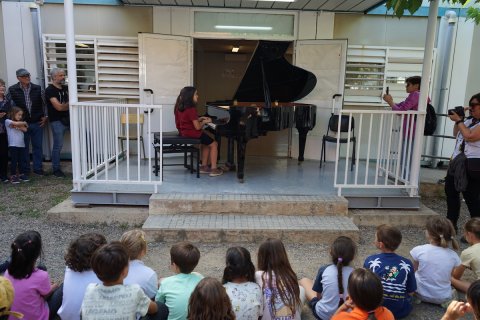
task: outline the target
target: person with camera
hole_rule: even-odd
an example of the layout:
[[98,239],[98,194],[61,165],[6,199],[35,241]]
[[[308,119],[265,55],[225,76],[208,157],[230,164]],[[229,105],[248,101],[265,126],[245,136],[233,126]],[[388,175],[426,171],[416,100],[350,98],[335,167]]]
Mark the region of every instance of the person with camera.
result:
[[[480,217],[480,121],[480,92],[470,97],[468,109],[471,115],[465,119],[464,107],[457,107],[448,111],[448,116],[455,124],[453,132],[456,137],[456,145],[450,163],[445,182],[445,191],[447,202],[447,217],[452,223],[457,231],[457,224],[460,212],[460,192],[462,192],[471,217]],[[462,164],[466,173],[466,181],[463,181],[462,175],[454,172],[463,171]],[[461,169],[455,171],[455,167]]]

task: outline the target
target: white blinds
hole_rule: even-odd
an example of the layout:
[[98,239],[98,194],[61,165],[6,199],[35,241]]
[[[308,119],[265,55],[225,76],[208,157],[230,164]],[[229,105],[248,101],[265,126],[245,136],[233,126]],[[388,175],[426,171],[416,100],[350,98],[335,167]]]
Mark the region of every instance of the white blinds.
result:
[[[76,36],[76,54],[78,91],[79,97],[116,97],[120,96],[125,97],[138,98],[139,94],[139,71],[138,42],[137,38],[121,37],[83,36]],[[50,70],[55,67],[64,69],[67,73],[65,42],[65,35],[44,35],[43,39],[44,53],[44,65],[46,74],[49,74]],[[45,80],[47,85],[50,79]]]

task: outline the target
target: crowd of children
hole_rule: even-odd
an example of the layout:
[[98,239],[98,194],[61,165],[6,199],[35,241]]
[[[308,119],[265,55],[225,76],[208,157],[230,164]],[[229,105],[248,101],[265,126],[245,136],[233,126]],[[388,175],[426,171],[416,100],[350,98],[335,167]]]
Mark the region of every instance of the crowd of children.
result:
[[[383,225],[377,227],[374,242],[380,252],[366,258],[362,268],[355,269],[352,264],[356,254],[356,244],[348,237],[340,236],[332,244],[330,250],[331,264],[320,267],[315,280],[304,278],[299,281],[291,266],[283,243],[277,239],[268,239],[259,246],[256,271],[249,251],[242,247],[230,247],[226,253],[226,263],[221,282],[214,278],[206,278],[194,271],[200,259],[200,251],[191,242],[179,242],[170,248],[171,271],[176,274],[159,280],[156,272],[141,262],[148,252],[144,231],[134,230],[124,233],[119,241],[107,242],[103,235],[93,233],[82,235],[70,243],[65,256],[66,269],[63,284],[51,284],[48,273],[42,265],[42,236],[36,231],[24,232],[15,238],[11,245],[11,258],[7,261],[4,277],[0,277],[0,320],[17,318],[42,320],[53,319],[132,319],[195,320],[264,319],[299,320],[305,297],[316,319],[352,320],[389,320],[405,318],[410,314],[415,303],[427,302],[441,305],[447,309],[442,320],[459,319],[468,312],[474,313],[475,319],[480,320],[480,280],[471,283],[461,279],[466,268],[471,269],[476,275],[480,274],[480,218],[474,218],[465,225],[465,237],[471,245],[458,256],[453,249],[458,250],[453,226],[445,217],[435,217],[428,220],[425,233],[428,243],[414,248],[410,251],[412,261],[395,253],[402,240],[401,232],[393,226]],[[467,294],[467,302],[455,301],[451,286]]]

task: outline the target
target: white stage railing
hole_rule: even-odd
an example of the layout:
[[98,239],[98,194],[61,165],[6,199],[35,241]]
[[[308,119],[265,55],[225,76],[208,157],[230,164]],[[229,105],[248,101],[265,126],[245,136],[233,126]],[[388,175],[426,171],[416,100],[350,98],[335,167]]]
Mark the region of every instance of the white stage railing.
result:
[[[153,174],[153,134],[152,127],[156,127],[156,131],[162,132],[162,106],[156,105],[134,104],[128,104],[126,99],[109,99],[108,103],[98,102],[82,102],[71,104],[70,109],[72,121],[71,133],[72,143],[72,157],[74,157],[73,178],[74,191],[80,191],[89,184],[124,185],[151,185],[156,194],[162,178],[161,154],[159,158],[160,169],[158,177]],[[146,158],[143,158],[142,142],[135,137],[143,136]],[[137,147],[131,148],[130,141],[135,141]],[[123,137],[123,152],[122,145],[121,137]],[[143,124],[138,120],[143,118]],[[135,150],[135,154],[130,153]]]
[[[345,132],[337,137],[334,185],[337,189],[338,195],[342,195],[342,189],[348,188],[353,189],[406,189],[410,195],[415,195],[418,190],[418,183],[412,183],[411,174],[413,166],[420,166],[420,154],[416,155],[413,152],[414,143],[423,143],[423,136],[418,139],[414,139],[415,123],[419,121],[425,121],[425,112],[414,111],[398,112],[387,110],[341,110],[340,115],[348,118],[350,128],[354,118],[356,138],[356,157],[353,170],[351,170],[352,154],[352,142],[350,141],[353,136],[352,132]],[[346,138],[348,142],[343,144],[346,148],[339,143],[341,138]],[[339,121],[338,132],[340,129],[341,120]]]

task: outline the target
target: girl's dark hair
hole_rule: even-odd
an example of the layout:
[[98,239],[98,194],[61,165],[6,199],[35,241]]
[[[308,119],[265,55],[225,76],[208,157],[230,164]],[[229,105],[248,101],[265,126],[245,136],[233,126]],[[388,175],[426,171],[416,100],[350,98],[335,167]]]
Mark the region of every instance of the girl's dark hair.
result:
[[72,270],[78,272],[82,272],[91,269],[91,258],[94,252],[101,246],[107,243],[106,239],[103,235],[95,233],[90,233],[82,235],[76,239],[71,242],[67,251],[64,258],[67,266]]
[[382,303],[383,299],[383,287],[380,278],[371,271],[363,268],[360,268],[353,271],[349,277],[348,288],[349,295],[356,306],[369,314],[367,320],[376,319],[374,312]]
[[221,283],[216,279],[208,277],[201,280],[197,285],[191,295],[189,301],[187,320],[234,320],[235,318],[230,299]]
[[468,302],[470,305],[474,314],[475,318],[476,319],[480,319],[480,280],[477,280],[472,283],[468,289],[466,294]]
[[354,258],[356,251],[356,246],[352,239],[348,237],[344,236],[339,236],[333,243],[331,247],[330,253],[332,258],[332,262],[337,266],[337,276],[338,286],[340,297],[339,306],[343,304],[345,300],[345,296],[344,295],[345,291],[343,285],[343,267],[349,265]]
[[474,234],[477,239],[480,239],[480,218],[471,218],[465,225],[465,230]]
[[175,111],[179,111],[182,112],[186,109],[188,108],[195,107],[196,106],[194,101],[193,100],[194,95],[197,90],[194,86],[188,86],[183,88],[180,92],[179,96],[177,98],[175,106]]
[[474,100],[476,99],[479,103],[480,101],[480,93],[478,93],[474,95],[470,98],[469,103],[469,104]]
[[17,236],[13,243],[11,245],[11,263],[8,268],[8,271],[11,276],[16,279],[20,279],[29,278],[34,271],[36,262],[42,253],[42,242],[40,233],[36,231],[27,231]]
[[452,242],[453,249],[458,250],[459,248],[458,242],[455,238],[456,233],[451,221],[444,217],[432,217],[427,220],[426,229],[431,239],[438,245],[444,248],[448,248],[448,243]]
[[246,248],[242,247],[232,247],[227,250],[226,255],[226,266],[224,270],[222,281],[224,284],[233,280],[237,278],[245,277],[247,281],[255,282],[255,268],[252,262],[250,253]]
[[14,116],[19,112],[23,112],[23,109],[19,107],[15,106],[12,106],[10,110],[9,117],[11,120],[16,121]]
[[410,84],[413,85],[418,85],[420,91],[421,79],[421,77],[419,76],[410,76],[412,77],[408,77],[405,81],[405,82]]
[[[258,252],[258,269],[264,271],[262,278],[262,288],[276,288],[284,305],[289,307],[292,311],[292,315],[296,313],[296,308],[301,304],[300,299],[300,292],[297,277],[290,264],[286,251],[282,242],[278,239],[268,239],[260,245]],[[276,295],[272,294],[270,300],[270,305],[275,309],[275,301]],[[276,284],[272,284],[274,280]]]

